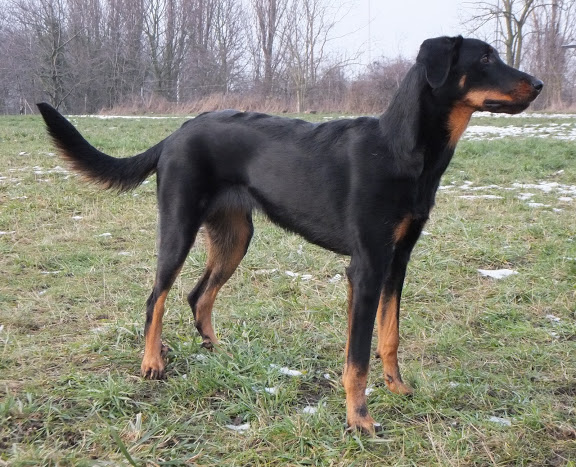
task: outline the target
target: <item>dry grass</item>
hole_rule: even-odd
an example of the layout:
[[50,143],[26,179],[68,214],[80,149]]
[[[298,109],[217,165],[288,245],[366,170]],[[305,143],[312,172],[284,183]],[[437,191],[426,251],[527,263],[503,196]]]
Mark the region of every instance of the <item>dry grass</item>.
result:
[[[330,280],[343,273],[347,260],[310,245],[257,217],[255,237],[246,259],[219,296],[215,318],[217,331],[227,353],[203,354],[185,298],[204,267],[205,253],[200,242],[190,255],[169,299],[165,337],[172,349],[166,382],[143,381],[137,376],[143,341],[143,304],[153,282],[156,211],[154,179],[133,192],[118,196],[95,189],[60,169],[37,118],[3,118],[0,151],[0,263],[3,273],[0,302],[0,465],[40,465],[345,465],[576,465],[576,354],[573,349],[576,336],[576,232],[574,228],[576,202],[559,201],[557,192],[536,192],[532,200],[550,207],[532,208],[510,188],[513,182],[531,183],[546,181],[576,186],[576,151],[572,142],[537,138],[463,143],[442,183],[455,188],[439,192],[436,209],[410,264],[401,320],[401,363],[406,380],[417,389],[414,398],[406,399],[389,394],[382,383],[379,362],[374,360],[370,380],[370,411],[385,427],[383,438],[373,440],[344,433],[344,396],[340,379],[345,331],[346,282]],[[83,134],[107,152],[126,156],[141,151],[179,126],[182,120],[77,120]],[[464,182],[502,187],[481,192],[502,196],[495,199],[464,199]],[[499,282],[478,275],[477,268],[511,268],[519,273]],[[272,364],[301,371],[298,377],[283,376]],[[306,406],[318,408],[315,414],[303,413]],[[249,424],[245,432],[229,428]]]

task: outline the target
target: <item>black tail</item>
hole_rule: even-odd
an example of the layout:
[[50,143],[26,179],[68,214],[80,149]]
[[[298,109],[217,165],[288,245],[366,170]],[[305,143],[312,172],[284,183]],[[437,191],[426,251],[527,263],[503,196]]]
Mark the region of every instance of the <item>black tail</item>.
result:
[[48,132],[63,158],[70,162],[73,169],[95,182],[101,184],[106,188],[113,188],[119,191],[126,191],[134,188],[141,184],[148,176],[155,172],[164,142],[159,143],[141,154],[127,158],[114,158],[99,151],[86,141],[73,125],[61,115],[58,111],[48,104],[40,102],[37,106],[47,126]]

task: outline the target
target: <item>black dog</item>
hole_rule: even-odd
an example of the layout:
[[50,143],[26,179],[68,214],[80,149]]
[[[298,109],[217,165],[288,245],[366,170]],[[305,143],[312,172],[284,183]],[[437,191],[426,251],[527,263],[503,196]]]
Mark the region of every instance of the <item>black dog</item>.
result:
[[429,215],[441,177],[453,155],[457,143],[474,111],[517,113],[527,108],[540,92],[544,83],[503,63],[492,46],[475,39],[440,37],[423,42],[415,64],[408,72],[387,111],[379,118],[362,117],[319,124],[256,113],[226,111],[202,114],[144,153],[126,159],[116,159],[94,149],[63,116],[47,104],[38,104],[56,146],[77,171],[108,188],[130,190],[156,171],[160,219],[158,263],[154,288],[147,302],[144,356],[140,370],[145,378],[163,378],[165,367],[161,334],[165,299],[195,239],[199,226],[205,225],[209,248],[206,269],[188,298],[204,347],[212,348],[217,342],[211,322],[212,307],[219,289],[230,277],[246,253],[253,232],[252,211],[259,208],[278,224],[331,251],[352,256],[347,272],[349,284],[348,331],[343,379],[347,404],[347,424],[373,434],[377,425],[368,413],[365,393],[373,328],[377,321],[379,355],[382,360],[386,385],[395,393],[408,394],[412,391],[402,380],[397,362],[399,305],[406,268],[412,250]]

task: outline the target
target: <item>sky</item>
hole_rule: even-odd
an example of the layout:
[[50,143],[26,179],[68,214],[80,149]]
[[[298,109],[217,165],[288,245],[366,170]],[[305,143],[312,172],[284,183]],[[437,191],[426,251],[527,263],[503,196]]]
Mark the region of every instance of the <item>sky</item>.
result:
[[409,59],[415,58],[420,45],[425,39],[445,35],[466,35],[465,29],[461,24],[461,18],[474,7],[472,1],[450,0],[343,0],[339,14],[340,20],[334,30],[334,36],[339,38],[332,41],[331,47],[346,51],[349,55],[359,51],[361,55],[360,63],[365,64],[382,56],[392,58],[402,55]]

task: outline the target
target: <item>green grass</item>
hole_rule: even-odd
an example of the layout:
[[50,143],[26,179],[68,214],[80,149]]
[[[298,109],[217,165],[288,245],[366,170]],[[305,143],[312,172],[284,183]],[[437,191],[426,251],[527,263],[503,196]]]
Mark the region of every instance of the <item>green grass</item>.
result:
[[[386,392],[378,360],[372,363],[370,413],[384,425],[383,438],[373,439],[344,433],[344,392],[340,380],[346,331],[346,283],[329,280],[344,271],[348,259],[326,252],[278,229],[258,215],[255,236],[245,260],[217,298],[215,327],[226,352],[207,354],[201,348],[185,298],[202,271],[206,253],[200,236],[169,298],[164,336],[171,349],[166,382],[143,381],[138,375],[143,341],[143,305],[153,284],[156,213],[154,179],[130,193],[119,195],[102,191],[54,167],[65,165],[53,155],[38,117],[2,117],[0,125],[0,203],[0,321],[0,465],[342,465],[576,465],[576,223],[576,202],[559,201],[561,194],[521,188],[510,190],[513,183],[557,182],[562,185],[576,185],[576,146],[574,142],[537,138],[512,138],[494,141],[463,141],[442,183],[452,189],[439,191],[435,210],[409,266],[402,311],[400,359],[404,377],[417,391],[409,400]],[[76,123],[87,138],[109,153],[126,156],[145,149],[178,127],[183,120],[105,120],[77,118]],[[476,269],[509,268],[519,273],[500,281],[481,277]],[[501,187],[475,191],[459,189],[466,181],[478,186],[497,185]],[[542,207],[531,207],[517,195],[529,191]],[[299,370],[302,376],[285,376],[270,365]],[[463,194],[494,194],[497,199],[464,199]],[[284,271],[313,275],[310,280],[288,276]],[[248,423],[249,430],[238,432],[226,427]],[[307,405],[319,409],[314,414],[302,413]],[[528,119],[508,124],[532,124]],[[264,388],[278,388],[274,395]]]

